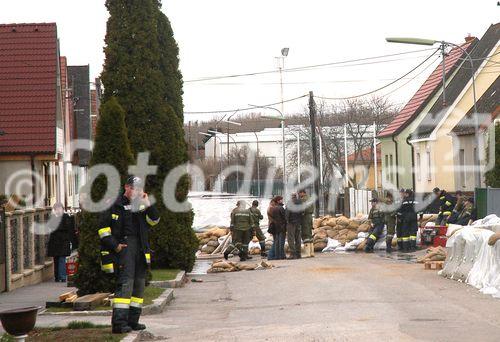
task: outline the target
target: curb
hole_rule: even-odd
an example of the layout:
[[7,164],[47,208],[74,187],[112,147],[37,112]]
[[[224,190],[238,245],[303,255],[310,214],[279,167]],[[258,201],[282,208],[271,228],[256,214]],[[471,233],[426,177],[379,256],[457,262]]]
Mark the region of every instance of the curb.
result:
[[[163,312],[165,308],[174,298],[173,289],[166,289],[157,299],[153,300],[153,303],[149,305],[143,307],[141,315],[150,315],[159,314]],[[38,314],[44,316],[111,316],[113,310],[87,311],[81,311],[59,312],[48,312],[45,310]]]
[[175,279],[166,281],[151,281],[149,285],[162,288],[178,288],[183,286],[186,281],[186,275],[185,271],[180,271],[177,275]]
[[120,341],[123,342],[136,342],[140,341],[140,333],[138,332],[131,332]]

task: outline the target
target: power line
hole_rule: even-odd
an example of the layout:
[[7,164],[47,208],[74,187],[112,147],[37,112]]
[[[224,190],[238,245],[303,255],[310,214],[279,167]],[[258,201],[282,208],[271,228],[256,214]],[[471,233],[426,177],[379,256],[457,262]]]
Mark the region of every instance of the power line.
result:
[[396,83],[404,78],[413,72],[424,64],[433,56],[440,50],[436,49],[435,51],[424,60],[415,67],[400,77],[393,81],[389,83],[374,90],[364,93],[352,96],[344,97],[330,97],[314,96],[317,98],[327,100],[344,100],[356,98],[372,94],[388,87]]
[[197,114],[207,114],[220,113],[224,113],[240,111],[244,111],[254,109],[258,109],[261,107],[267,107],[277,105],[283,103],[281,102],[286,103],[298,100],[299,99],[310,96],[308,95],[310,94],[307,94],[300,96],[282,101],[277,102],[255,107],[255,106],[250,107],[233,109],[227,110],[223,110],[201,111],[185,111],[184,114],[190,114],[188,115]]
[[[283,69],[282,72],[290,72],[307,70],[317,68],[344,64],[356,62],[366,61],[370,60],[403,55],[421,52],[427,51],[434,50],[434,47],[429,49],[424,49],[385,55],[362,58],[350,60],[333,62],[313,65],[293,68]],[[184,81],[184,83],[200,82],[205,81],[221,79],[227,78],[231,78],[253,76],[266,74],[270,74],[280,72],[277,70],[267,70],[269,71],[256,72],[239,74],[205,77],[189,80]],[[374,62],[369,64],[381,63],[384,61],[380,61],[378,62]]]

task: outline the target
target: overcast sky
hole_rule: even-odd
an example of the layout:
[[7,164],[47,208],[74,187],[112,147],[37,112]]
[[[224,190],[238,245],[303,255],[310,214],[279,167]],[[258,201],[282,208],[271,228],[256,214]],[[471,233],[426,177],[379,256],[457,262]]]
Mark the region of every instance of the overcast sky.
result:
[[[171,21],[180,50],[181,68],[185,81],[206,77],[276,70],[277,64],[274,57],[279,56],[282,46],[291,48],[284,67],[291,68],[423,49],[428,47],[385,43],[386,36],[404,36],[430,38],[460,43],[468,33],[480,38],[491,23],[498,21],[500,10],[496,0],[463,1],[459,0],[384,1],[272,0],[163,0],[163,10]],[[0,11],[0,23],[25,22],[57,22],[62,56],[67,56],[69,65],[91,64],[91,77],[97,77],[101,71],[104,58],[102,51],[108,13],[102,0],[25,0],[7,1],[3,0]],[[385,58],[373,61],[391,60],[387,62],[353,66],[329,67],[298,72],[286,72],[283,76],[285,100],[314,91],[315,95],[330,97],[351,96],[375,89],[402,75],[420,63],[431,51]],[[248,103],[261,105],[280,101],[279,73],[265,75],[224,79],[207,82],[185,82],[185,112],[221,110],[247,107]],[[391,101],[404,104],[435,66],[425,65],[394,86],[378,93],[384,95],[394,90],[389,96]],[[302,99],[285,105],[285,113],[301,112],[308,99]],[[201,120],[210,118],[213,114],[186,114],[186,120]],[[411,79],[420,72],[420,76]]]

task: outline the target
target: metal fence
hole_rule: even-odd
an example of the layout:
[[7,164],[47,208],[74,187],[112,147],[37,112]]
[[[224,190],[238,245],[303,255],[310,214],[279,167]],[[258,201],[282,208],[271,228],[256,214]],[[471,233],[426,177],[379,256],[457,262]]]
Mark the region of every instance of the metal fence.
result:
[[6,212],[4,225],[5,233],[6,267],[6,291],[14,290],[13,289],[43,281],[52,276],[52,261],[46,257],[46,248],[48,241],[49,235],[35,235],[33,231],[33,223],[38,222],[43,223],[49,220],[51,208],[38,208],[36,209],[17,210],[12,212]]

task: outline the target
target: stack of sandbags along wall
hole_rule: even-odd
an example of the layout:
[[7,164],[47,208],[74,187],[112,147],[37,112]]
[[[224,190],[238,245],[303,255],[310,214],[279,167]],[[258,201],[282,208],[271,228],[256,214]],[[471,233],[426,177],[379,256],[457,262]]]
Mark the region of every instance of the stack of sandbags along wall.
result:
[[199,250],[203,253],[207,254],[211,254],[218,247],[220,243],[219,238],[229,234],[229,229],[222,227],[213,227],[202,233],[195,233],[199,241]]
[[463,281],[479,289],[484,293],[490,294],[496,297],[500,298],[500,241],[500,221],[499,224],[487,225],[477,224],[456,229],[448,239],[447,246],[449,250],[443,269],[438,273],[444,277],[459,281]]
[[358,238],[360,232],[367,233],[371,228],[366,216],[360,215],[352,219],[347,218],[343,216],[338,217],[326,216],[315,219],[313,223],[313,238],[315,251],[322,251],[327,246],[328,238],[338,240],[342,246]]

